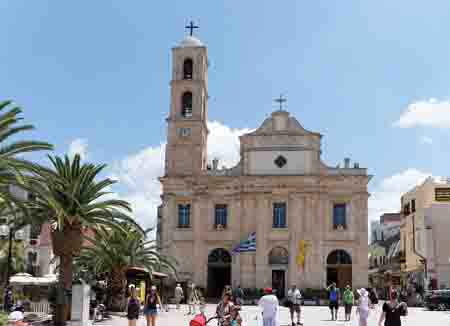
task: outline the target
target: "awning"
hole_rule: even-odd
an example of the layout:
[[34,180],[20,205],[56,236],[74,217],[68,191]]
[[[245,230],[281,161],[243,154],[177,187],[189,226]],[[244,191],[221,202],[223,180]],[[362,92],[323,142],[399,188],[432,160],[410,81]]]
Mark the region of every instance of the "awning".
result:
[[159,272],[155,272],[149,273],[149,272],[146,268],[138,267],[129,267],[127,270],[127,277],[132,278],[136,278],[145,279],[149,278],[151,273],[152,277],[161,279],[163,278],[167,278],[170,276],[169,275]]
[[165,278],[169,277],[168,275],[163,273],[157,272],[153,272],[152,275],[153,276],[157,278]]
[[13,275],[10,279],[10,284],[15,285],[38,285],[45,286],[57,283],[57,275],[53,274],[49,274],[42,277],[34,277],[29,274],[23,273]]

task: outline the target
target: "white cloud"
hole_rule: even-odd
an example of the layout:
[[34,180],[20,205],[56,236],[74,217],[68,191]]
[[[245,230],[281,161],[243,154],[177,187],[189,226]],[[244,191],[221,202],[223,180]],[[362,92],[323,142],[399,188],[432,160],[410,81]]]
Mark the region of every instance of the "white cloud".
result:
[[81,138],[77,138],[70,143],[68,153],[69,157],[73,157],[77,154],[79,154],[83,160],[87,158],[88,156],[88,143],[87,139]]
[[421,136],[420,142],[421,144],[426,145],[432,145],[433,141],[433,139],[432,138],[427,136],[423,136],[422,138]]
[[237,164],[240,158],[240,147],[239,136],[240,136],[253,130],[247,128],[241,129],[233,129],[217,121],[208,122],[208,127],[210,131],[208,138],[208,158],[211,160],[215,158],[219,158],[219,166],[231,167]]
[[[120,198],[129,201],[132,206],[134,215],[139,222],[145,227],[150,227],[155,225],[156,219],[157,208],[160,203],[161,188],[158,178],[164,174],[165,143],[155,147],[149,147],[142,150],[112,164],[110,177],[118,181],[118,187],[113,187]],[[208,138],[208,155],[209,161],[217,157],[220,161],[219,165],[230,167],[236,164],[239,160],[239,136],[251,130],[249,129],[233,129],[217,121],[208,122],[208,127],[210,131]]]
[[446,100],[442,101],[438,101],[437,99],[432,98],[430,99],[411,103],[401,115],[398,121],[394,123],[394,127],[406,128],[410,128],[418,126],[423,126],[445,128],[450,128],[450,101]]
[[376,185],[369,199],[369,221],[377,220],[382,214],[386,213],[399,212],[400,210],[400,200],[402,195],[410,190],[417,185],[423,182],[428,177],[432,175],[429,173],[420,171],[416,169],[408,169],[404,171],[386,178]]

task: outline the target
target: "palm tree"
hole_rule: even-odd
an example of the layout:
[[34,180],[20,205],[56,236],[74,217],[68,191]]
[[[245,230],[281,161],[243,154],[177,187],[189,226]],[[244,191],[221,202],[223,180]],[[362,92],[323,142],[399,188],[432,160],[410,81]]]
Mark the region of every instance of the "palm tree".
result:
[[9,245],[7,240],[0,240],[0,275],[4,278],[6,278],[8,273],[12,275],[16,273],[25,272],[26,270],[26,265],[24,245],[23,241],[14,241],[12,244],[12,256],[11,261],[8,261],[8,249]]
[[0,104],[0,198],[4,200],[11,207],[21,205],[21,203],[10,191],[10,185],[19,185],[23,184],[26,178],[26,172],[33,170],[39,170],[41,167],[33,162],[23,159],[21,154],[43,150],[52,150],[53,146],[45,142],[35,141],[31,140],[27,141],[10,141],[12,137],[22,132],[29,131],[34,129],[33,125],[29,124],[17,125],[23,119],[20,115],[22,112],[21,107],[13,106],[11,101],[2,101]]
[[148,234],[154,229],[148,229],[143,232],[132,225],[123,222],[122,229],[112,230],[107,227],[99,228],[93,238],[87,238],[88,242],[86,244],[77,260],[77,264],[82,266],[95,274],[106,273],[109,287],[109,291],[112,295],[110,305],[110,309],[118,311],[123,309],[125,290],[127,279],[126,271],[131,267],[138,267],[146,269],[150,273],[154,271],[167,271],[176,275],[175,261],[168,257],[161,255],[158,251],[156,240],[148,240]]
[[[29,183],[29,190],[36,194],[36,199],[28,204],[28,208],[32,216],[40,221],[49,221],[53,223],[52,236],[52,244],[55,255],[60,258],[60,276],[65,290],[71,289],[73,273],[73,257],[79,255],[82,246],[83,236],[83,231],[87,229],[96,229],[103,224],[113,228],[118,228],[118,221],[127,220],[133,223],[129,217],[122,212],[132,210],[126,201],[110,198],[108,189],[115,181],[108,179],[96,180],[107,165],[98,165],[81,162],[80,155],[76,154],[71,160],[67,155],[63,158],[49,156],[51,168],[34,170],[34,176]],[[67,310],[62,318],[58,313],[56,324],[64,324],[67,315]],[[64,308],[68,310],[67,301]]]

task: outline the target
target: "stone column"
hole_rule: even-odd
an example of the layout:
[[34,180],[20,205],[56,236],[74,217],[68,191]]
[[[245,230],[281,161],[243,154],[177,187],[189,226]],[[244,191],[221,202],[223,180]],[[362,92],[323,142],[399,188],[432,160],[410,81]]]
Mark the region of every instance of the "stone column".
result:
[[[241,200],[241,210],[240,233],[240,240],[246,238],[252,232],[257,231],[255,219],[257,218],[256,214],[258,213],[257,208],[255,205],[255,198],[245,195]],[[244,288],[254,288],[256,285],[255,259],[256,253],[243,253],[238,256],[240,256],[240,274],[241,286]],[[256,246],[258,247],[258,238]]]
[[307,287],[311,287],[314,279],[314,274],[317,273],[316,259],[315,255],[317,239],[319,239],[321,234],[321,229],[322,213],[321,209],[322,207],[320,199],[315,193],[306,199],[307,205],[306,213],[310,222],[309,223],[309,229],[304,234],[303,238],[307,243],[308,246],[306,250],[304,274],[303,282],[303,286]]
[[368,235],[368,199],[367,195],[357,195],[357,209],[355,213],[355,217],[359,219],[360,225],[358,232],[360,234],[359,241],[356,245],[355,256],[357,259],[356,270],[352,273],[355,278],[356,285],[361,287],[368,286],[368,270],[369,266],[368,257],[368,241],[367,243]]
[[326,284],[327,270],[326,261],[326,257],[327,253],[324,247],[324,239],[327,235],[331,226],[330,203],[328,195],[324,194],[320,194],[320,216],[318,216],[318,220],[320,224],[319,229],[320,231],[319,236],[314,243],[315,249],[315,265],[314,269],[315,273],[313,282],[315,287],[320,288],[324,287]]
[[163,207],[163,214],[161,223],[162,223],[163,232],[161,236],[163,241],[162,245],[171,245],[168,249],[163,249],[162,252],[167,254],[166,250],[168,251],[169,255],[176,257],[175,249],[173,243],[173,231],[175,231],[177,227],[177,221],[178,215],[176,203],[176,197],[173,195],[165,195],[165,204]]
[[[241,203],[239,198],[233,198],[231,205],[229,220],[230,224],[230,229],[233,234],[233,241],[231,250],[237,245],[238,245],[241,240]],[[232,285],[236,286],[241,283],[241,258],[240,260],[241,255],[237,254],[238,255],[233,255],[232,260]]]
[[256,223],[257,221],[256,230],[256,264],[256,288],[263,288],[267,286],[269,281],[267,278],[267,268],[268,264],[267,251],[267,242],[266,238],[271,229],[267,229],[267,220],[268,218],[270,223],[268,212],[270,212],[268,205],[269,200],[264,196],[262,195],[257,197],[257,206]]
[[205,248],[202,233],[208,230],[208,219],[209,215],[207,214],[209,201],[206,197],[198,197],[193,200],[192,205],[192,221],[193,243],[192,271],[193,275],[193,281],[200,286],[206,286],[207,275],[207,257],[208,253],[205,254]]
[[301,287],[301,272],[297,264],[296,257],[297,259],[298,251],[299,241],[303,234],[303,230],[304,222],[306,216],[304,212],[303,197],[297,194],[291,194],[289,197],[288,209],[289,227],[289,249],[288,247],[289,255],[289,274],[287,278],[288,286],[295,284]]

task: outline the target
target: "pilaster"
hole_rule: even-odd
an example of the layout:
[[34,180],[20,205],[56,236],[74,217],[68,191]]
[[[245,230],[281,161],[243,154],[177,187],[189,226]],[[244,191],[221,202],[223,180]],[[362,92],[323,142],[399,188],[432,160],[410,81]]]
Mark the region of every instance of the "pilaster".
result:
[[269,282],[267,275],[268,272],[267,267],[268,260],[267,255],[268,250],[267,245],[267,241],[266,236],[270,231],[267,227],[267,221],[271,222],[270,221],[270,217],[267,212],[270,212],[269,206],[268,208],[269,200],[264,196],[258,196],[257,199],[257,214],[254,215],[257,220],[256,231],[256,258],[255,256],[256,264],[256,288],[263,288],[267,286]]

